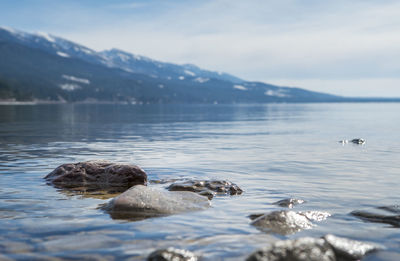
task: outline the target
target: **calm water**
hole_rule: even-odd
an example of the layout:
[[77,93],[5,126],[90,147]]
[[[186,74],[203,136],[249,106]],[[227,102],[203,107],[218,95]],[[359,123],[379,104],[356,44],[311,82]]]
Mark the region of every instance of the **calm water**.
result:
[[[22,260],[42,259],[142,260],[155,249],[172,246],[191,250],[209,260],[241,260],[256,249],[278,238],[295,238],[305,236],[321,236],[329,233],[350,238],[380,243],[390,250],[400,252],[400,229],[383,224],[363,222],[349,215],[350,211],[400,203],[400,104],[382,104],[291,104],[257,105],[157,105],[135,106],[93,105],[0,106],[0,259],[11,258]],[[98,159],[138,164],[147,172],[150,180],[180,178],[213,179],[227,179],[239,185],[245,192],[242,196],[218,197],[212,200],[212,208],[205,211],[144,220],[136,222],[115,220],[97,207],[109,200],[99,196],[72,194],[47,185],[42,178],[60,164]],[[288,236],[266,234],[249,225],[249,214],[280,209],[270,203],[288,197],[296,197],[308,201],[294,210],[321,210],[330,212],[332,216],[312,229]],[[365,145],[340,144],[336,141],[360,137],[367,139]]]

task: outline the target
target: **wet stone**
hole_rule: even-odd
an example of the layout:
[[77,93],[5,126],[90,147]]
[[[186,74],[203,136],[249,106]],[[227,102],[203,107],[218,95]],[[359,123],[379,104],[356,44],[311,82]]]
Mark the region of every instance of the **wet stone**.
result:
[[355,144],[364,144],[365,143],[365,139],[361,138],[354,138],[356,139],[352,139],[351,142]]
[[105,161],[88,161],[84,162],[64,164],[58,167],[46,176],[45,179],[50,183],[59,188],[75,190],[95,190],[109,188],[115,188],[115,192],[120,192],[124,191],[130,187],[138,184],[145,185],[147,184],[147,175],[140,167],[133,165],[112,163]]
[[331,246],[335,253],[337,260],[358,260],[362,258],[367,254],[375,251],[379,248],[377,246],[367,243],[349,239],[335,236],[333,235],[326,235],[324,238],[327,243]]
[[399,208],[398,206],[384,206],[380,207],[376,207],[380,212],[376,211],[370,212],[372,211],[362,211],[364,210],[350,212],[350,214],[364,221],[378,223],[390,224],[394,227],[400,227],[400,214],[398,215],[393,215],[393,212],[394,213],[398,214]]
[[311,221],[320,221],[326,219],[330,214],[326,212],[314,211],[301,212],[287,211],[275,211],[270,213],[259,216],[259,214],[255,214],[250,216],[250,218],[254,218],[251,224],[260,230],[264,232],[271,233],[269,232],[285,235],[293,234],[302,230],[307,229],[311,229],[314,225]]
[[327,219],[330,215],[330,213],[322,211],[306,211],[302,212],[298,212],[298,214],[304,215],[306,217],[310,220],[317,221],[322,221]]
[[361,138],[355,138],[351,140],[347,140],[347,139],[339,141],[339,143],[346,144],[348,144],[350,142],[354,144],[358,144],[361,145],[365,143],[366,142],[365,139]]
[[303,204],[305,201],[301,199],[290,198],[286,199],[280,200],[272,204],[277,205],[281,207],[293,208],[296,205]]
[[396,214],[400,214],[400,205],[388,205],[390,206],[386,206],[376,207],[379,209],[389,212]]
[[136,185],[113,199],[102,208],[110,214],[112,218],[119,219],[139,220],[152,217],[162,216],[195,211],[204,210],[210,207],[210,202],[207,198],[188,191],[174,191],[172,192],[140,185]]
[[327,235],[322,238],[315,238],[307,237],[291,240],[278,241],[268,246],[256,251],[247,258],[247,261],[315,261],[319,260],[324,261],[353,261],[362,259],[366,255],[379,249],[379,248],[371,244],[331,235]]
[[200,195],[208,197],[210,199],[212,199],[214,195],[238,195],[242,194],[243,190],[235,184],[229,181],[223,180],[222,181],[218,180],[189,180],[187,181],[179,182],[171,184],[167,189],[170,191],[189,191],[197,193]]
[[256,251],[247,258],[246,261],[335,261],[335,255],[331,247],[325,240],[307,237],[293,240],[278,241],[269,246]]
[[252,214],[248,216],[251,220],[254,220],[266,214],[264,213],[255,213],[257,214]]
[[185,250],[178,249],[172,248],[166,248],[168,249],[163,249],[157,250],[153,252],[148,256],[147,260],[150,261],[197,261],[198,259],[192,252]]

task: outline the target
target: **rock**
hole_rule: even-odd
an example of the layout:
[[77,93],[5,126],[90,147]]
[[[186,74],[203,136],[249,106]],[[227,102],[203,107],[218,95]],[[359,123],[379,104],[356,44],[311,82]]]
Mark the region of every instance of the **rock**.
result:
[[[366,211],[354,211],[350,213],[352,215],[361,219],[365,221],[378,223],[382,223],[389,224],[395,227],[400,227],[400,215],[393,215],[393,213],[399,214],[399,206],[394,205],[396,206],[388,206],[376,207],[383,213],[378,213]],[[384,212],[389,212],[392,214],[387,214]]]
[[352,261],[359,260],[367,254],[377,250],[378,248],[371,244],[339,237],[332,235],[327,235],[322,238],[314,238],[306,237],[293,240],[278,241],[270,245],[255,252],[247,258],[247,261],[318,261]]
[[148,256],[147,260],[150,261],[197,261],[198,259],[194,254],[189,251],[185,250],[178,249],[172,248],[167,248],[169,249],[165,249],[157,250],[153,252]]
[[85,162],[65,164],[58,167],[46,176],[45,179],[57,187],[61,188],[82,190],[87,189],[93,189],[91,190],[102,189],[111,187],[120,188],[122,192],[130,187],[138,184],[145,185],[147,184],[147,175],[141,168],[135,165],[117,164],[104,161],[89,161]]
[[356,139],[352,139],[351,142],[355,144],[364,144],[365,143],[365,139],[359,138],[354,138]]
[[182,179],[176,178],[167,178],[165,179],[157,179],[149,180],[149,184],[163,184],[172,183],[180,180]]
[[256,251],[247,258],[246,261],[335,261],[335,255],[331,247],[324,239],[306,237],[293,240],[277,241],[271,245]]
[[248,216],[251,220],[254,220],[266,214],[264,213],[255,213],[257,214],[252,214]]
[[299,212],[297,213],[305,216],[309,219],[315,221],[322,221],[327,219],[330,215],[330,213],[321,211],[307,211],[303,212]]
[[366,142],[365,139],[360,138],[356,138],[351,140],[350,141],[345,139],[345,140],[338,141],[340,142],[338,143],[347,144],[350,142],[356,144],[364,144]]
[[320,221],[326,219],[330,214],[325,212],[313,211],[302,212],[286,211],[275,211],[258,217],[259,214],[251,215],[250,218],[255,218],[250,224],[265,232],[271,232],[280,234],[285,235],[292,234],[305,229],[310,229],[314,226],[311,220]]
[[379,209],[389,212],[397,214],[400,214],[400,205],[389,205],[391,206],[386,206],[376,207]]
[[296,205],[304,203],[305,201],[301,199],[290,198],[286,199],[280,200],[272,204],[277,205],[281,207],[293,208]]
[[377,250],[378,248],[377,246],[367,243],[340,237],[332,235],[327,235],[323,237],[327,243],[331,246],[335,253],[337,260],[358,260],[362,258],[367,254]]
[[187,181],[179,182],[171,184],[167,189],[171,191],[189,191],[194,192],[207,197],[210,199],[216,194],[221,195],[221,194],[236,195],[242,194],[243,191],[235,184],[229,181],[221,180],[223,181],[217,180],[208,180],[210,181],[204,180],[189,180]]
[[206,198],[195,193],[186,191],[172,192],[144,186],[142,185],[136,185],[113,199],[106,205],[102,208],[111,214],[112,218],[123,219],[134,219],[138,220],[151,217],[170,215],[185,212],[197,211],[207,209],[210,205],[210,201]]

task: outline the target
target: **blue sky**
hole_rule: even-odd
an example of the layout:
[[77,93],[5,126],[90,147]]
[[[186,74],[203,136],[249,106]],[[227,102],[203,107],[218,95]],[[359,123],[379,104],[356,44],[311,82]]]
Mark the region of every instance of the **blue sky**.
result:
[[378,0],[347,1],[343,0],[326,1],[314,0],[209,0],[187,1],[149,0],[145,1],[127,0],[108,1],[102,0],[67,0],[0,0],[0,25],[31,32],[46,32],[78,42],[96,50],[117,48],[163,61],[178,63],[191,63],[207,69],[228,72],[248,80],[257,80],[282,85],[303,87],[308,89],[350,96],[371,96],[400,97],[400,1]]

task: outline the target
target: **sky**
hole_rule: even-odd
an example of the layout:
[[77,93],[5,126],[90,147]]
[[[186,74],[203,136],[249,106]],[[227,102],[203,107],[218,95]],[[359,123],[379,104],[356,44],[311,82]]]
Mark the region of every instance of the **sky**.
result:
[[45,32],[74,41],[96,50],[116,48],[162,61],[182,64],[191,63],[206,69],[226,72],[246,80],[259,81],[285,86],[300,87],[311,90],[346,96],[400,97],[400,1],[383,0],[219,0],[65,0],[0,0],[0,25],[30,32]]

